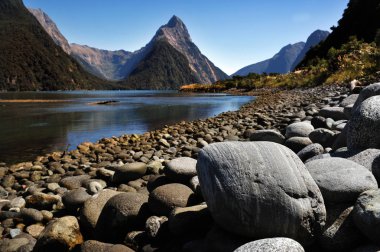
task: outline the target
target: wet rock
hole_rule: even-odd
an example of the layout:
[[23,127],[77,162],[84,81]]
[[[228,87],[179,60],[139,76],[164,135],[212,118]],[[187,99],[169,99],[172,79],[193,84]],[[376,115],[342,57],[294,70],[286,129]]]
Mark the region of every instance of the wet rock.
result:
[[38,252],[43,251],[56,251],[54,252],[63,251],[68,251],[74,249],[78,245],[83,244],[83,238],[80,232],[79,225],[77,219],[73,216],[66,216],[52,221],[48,224],[40,235],[35,246],[34,251]]
[[[236,142],[232,143],[214,144],[207,147],[201,152],[198,160],[197,169],[203,195],[214,220],[219,225],[230,232],[248,237],[253,237],[284,236],[293,238],[306,244],[310,244],[314,240],[314,236],[321,231],[325,221],[326,214],[322,196],[317,186],[302,162],[293,152],[281,145],[269,142],[252,142],[248,143]],[[288,225],[283,225],[284,221]]]
[[193,191],[188,187],[182,184],[172,183],[173,184],[168,184],[158,187],[151,192],[149,198],[149,207],[154,214],[168,216],[171,211],[176,207],[183,207],[190,206],[195,203],[195,196]]

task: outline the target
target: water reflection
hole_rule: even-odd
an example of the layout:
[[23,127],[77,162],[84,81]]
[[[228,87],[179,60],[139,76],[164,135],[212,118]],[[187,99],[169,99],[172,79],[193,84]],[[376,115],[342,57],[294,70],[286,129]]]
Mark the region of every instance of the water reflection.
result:
[[[193,120],[213,116],[226,111],[235,110],[252,99],[251,97],[231,96],[208,94],[180,94],[170,91],[159,92],[151,91],[79,91],[74,92],[46,92],[0,93],[0,160],[10,163],[28,160],[32,160],[37,156],[57,150],[62,151],[69,145],[71,150],[80,143],[86,141],[95,141],[104,137],[118,136],[123,134],[140,133],[155,129],[184,120]],[[55,100],[55,102],[45,103],[1,103],[1,99],[32,99]],[[116,100],[120,102],[110,105],[89,105],[89,103],[105,100]]]

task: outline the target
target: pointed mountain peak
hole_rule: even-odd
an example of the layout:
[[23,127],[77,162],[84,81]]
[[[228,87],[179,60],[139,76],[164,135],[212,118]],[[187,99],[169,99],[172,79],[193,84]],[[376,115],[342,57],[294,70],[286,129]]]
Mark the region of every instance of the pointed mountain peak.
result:
[[169,21],[167,24],[168,27],[175,27],[179,25],[184,25],[183,21],[178,17],[178,16],[174,15],[173,16]]

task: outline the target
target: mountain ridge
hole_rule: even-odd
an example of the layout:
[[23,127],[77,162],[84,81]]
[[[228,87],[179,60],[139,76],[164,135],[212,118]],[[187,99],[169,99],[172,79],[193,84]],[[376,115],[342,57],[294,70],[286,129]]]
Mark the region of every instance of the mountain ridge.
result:
[[[66,40],[49,16],[41,10],[35,10],[31,9],[31,13],[35,15],[45,29],[55,40],[57,44],[66,47],[69,45],[70,49],[65,51],[74,58],[89,72],[104,79],[120,81],[127,80],[138,65],[150,54],[154,47],[154,44],[164,40],[176,50],[185,56],[192,73],[192,77],[183,79],[191,79],[198,83],[212,83],[224,79],[229,76],[213,64],[207,57],[203,55],[199,49],[193,42],[186,26],[179,17],[174,15],[166,24],[160,27],[149,42],[145,46],[138,50],[133,52],[129,52],[124,50],[112,51],[94,48],[90,46],[80,45],[74,43],[68,44]],[[165,50],[166,54],[170,52],[177,54],[171,50]],[[164,60],[165,62],[174,64],[176,62]],[[152,64],[144,64],[147,66],[154,67]],[[138,71],[141,73],[147,71]],[[189,83],[180,83],[184,85]],[[157,79],[162,79],[162,76]]]

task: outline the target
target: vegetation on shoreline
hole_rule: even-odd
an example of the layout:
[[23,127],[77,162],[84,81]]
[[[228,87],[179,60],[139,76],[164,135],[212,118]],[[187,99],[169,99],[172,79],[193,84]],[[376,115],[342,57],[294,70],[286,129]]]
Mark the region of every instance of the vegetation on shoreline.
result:
[[338,49],[331,48],[325,58],[316,58],[311,61],[308,66],[300,68],[293,72],[286,74],[250,74],[244,77],[239,76],[235,76],[231,79],[217,82],[211,85],[202,85],[194,84],[181,87],[181,91],[188,91],[211,92],[223,91],[231,89],[239,89],[250,90],[268,88],[284,88],[288,89],[300,87],[308,87],[322,85],[343,84],[355,79],[365,82],[370,82],[378,79],[380,68],[380,42],[376,43],[369,43],[357,40],[355,37],[351,37],[350,41]]

